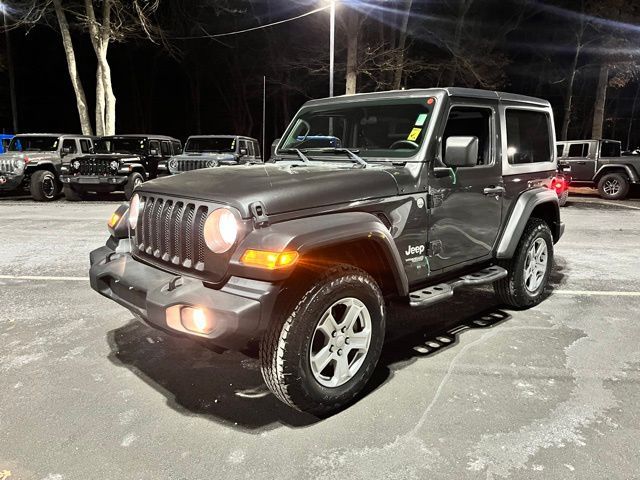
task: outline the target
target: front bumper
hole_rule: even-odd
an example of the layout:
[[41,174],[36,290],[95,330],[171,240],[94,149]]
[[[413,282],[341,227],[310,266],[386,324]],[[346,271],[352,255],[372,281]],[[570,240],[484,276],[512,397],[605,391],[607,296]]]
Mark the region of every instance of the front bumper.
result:
[[14,190],[20,187],[24,180],[24,174],[17,175],[12,173],[0,173],[0,191],[9,191]]
[[[152,326],[176,334],[189,335],[203,337],[224,348],[240,350],[252,340],[259,337],[268,323],[280,286],[272,283],[233,277],[219,290],[205,286],[202,281],[193,278],[172,274],[135,260],[130,253],[118,253],[124,241],[116,248],[112,239],[107,245],[91,252],[90,257],[90,282],[93,289],[123,306]],[[180,322],[180,310],[184,307],[202,308],[213,321],[214,328],[208,335],[188,331]]]
[[69,184],[85,186],[116,186],[125,184],[128,180],[128,176],[117,176],[113,175],[103,176],[81,175],[61,175],[60,179],[63,184]]

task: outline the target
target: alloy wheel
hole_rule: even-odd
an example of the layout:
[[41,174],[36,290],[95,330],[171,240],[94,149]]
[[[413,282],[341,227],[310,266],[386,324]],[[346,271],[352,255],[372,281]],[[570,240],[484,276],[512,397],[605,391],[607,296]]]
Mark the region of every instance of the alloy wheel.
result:
[[525,263],[524,277],[526,289],[530,292],[536,292],[542,283],[547,270],[548,256],[548,248],[545,239],[541,238],[537,238],[528,250]]
[[372,323],[370,313],[365,304],[356,298],[348,297],[336,302],[324,312],[314,331],[309,352],[309,361],[314,378],[322,385],[326,387],[337,387],[346,383],[357,374],[363,364],[370,346],[372,334]]
[[603,186],[603,189],[606,194],[610,196],[614,196],[618,194],[621,188],[621,184],[616,178],[612,179],[606,180]]

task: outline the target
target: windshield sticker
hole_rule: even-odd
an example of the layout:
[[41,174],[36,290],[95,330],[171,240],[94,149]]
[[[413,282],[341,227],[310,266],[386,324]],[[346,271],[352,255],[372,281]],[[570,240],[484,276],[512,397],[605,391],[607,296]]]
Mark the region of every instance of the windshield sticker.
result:
[[416,141],[419,136],[422,130],[422,128],[413,128],[411,132],[409,134],[407,138],[408,141]]
[[423,127],[426,121],[428,116],[426,113],[423,113],[419,115],[418,116],[414,126],[418,127]]

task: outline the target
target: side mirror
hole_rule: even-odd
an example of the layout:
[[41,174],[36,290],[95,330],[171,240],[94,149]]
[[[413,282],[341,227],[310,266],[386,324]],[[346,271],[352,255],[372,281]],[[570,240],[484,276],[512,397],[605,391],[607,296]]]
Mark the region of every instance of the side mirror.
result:
[[240,156],[246,156],[248,152],[246,148],[242,148],[239,150]]
[[61,151],[62,155],[67,155],[71,153],[71,148],[69,147],[63,147]]
[[449,167],[472,167],[477,165],[478,157],[478,148],[479,142],[477,137],[467,136],[452,136],[447,139],[445,150],[444,163]]
[[153,156],[158,156],[158,150],[156,149],[150,149],[150,155]]

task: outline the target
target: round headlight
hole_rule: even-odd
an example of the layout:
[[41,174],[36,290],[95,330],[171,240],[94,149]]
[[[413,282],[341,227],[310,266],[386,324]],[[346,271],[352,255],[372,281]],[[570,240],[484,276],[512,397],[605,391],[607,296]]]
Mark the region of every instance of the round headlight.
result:
[[138,219],[141,208],[141,203],[139,195],[135,194],[132,198],[130,203],[129,212],[128,222],[131,229],[135,229],[137,224]]
[[217,167],[217,162],[214,160],[208,160],[206,164],[207,168]]
[[76,170],[78,170],[79,169],[81,164],[80,165],[80,161],[76,160],[77,161],[72,162],[72,167]]
[[115,160],[110,163],[110,168],[115,171],[117,171],[119,169],[120,163],[116,160]]
[[229,250],[236,241],[238,233],[238,224],[235,217],[231,211],[225,208],[221,208],[215,210],[210,214],[205,222],[203,235],[207,246],[213,253],[223,253]]
[[25,163],[23,159],[16,159],[14,163],[14,170],[18,172],[22,171],[24,169]]
[[169,161],[168,165],[170,170],[173,171],[177,170],[178,166],[178,161],[175,159],[173,159]]

